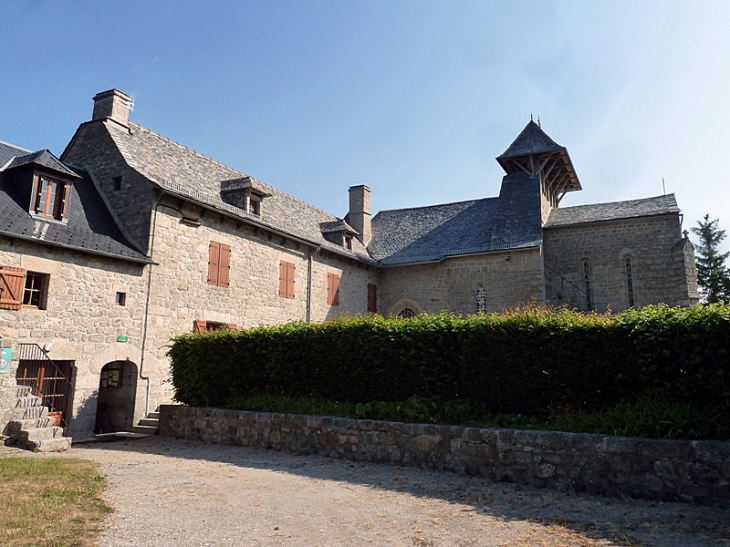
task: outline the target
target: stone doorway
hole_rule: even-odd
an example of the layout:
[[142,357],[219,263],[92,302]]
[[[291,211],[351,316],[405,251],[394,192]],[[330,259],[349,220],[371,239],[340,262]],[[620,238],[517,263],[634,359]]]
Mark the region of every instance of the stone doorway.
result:
[[94,433],[98,434],[123,431],[131,431],[133,423],[137,385],[137,366],[129,360],[119,360],[107,363],[101,370],[95,427]]

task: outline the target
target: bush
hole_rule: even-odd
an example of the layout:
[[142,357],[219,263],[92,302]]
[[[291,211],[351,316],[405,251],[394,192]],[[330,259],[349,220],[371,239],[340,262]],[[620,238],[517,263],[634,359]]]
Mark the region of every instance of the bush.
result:
[[640,396],[661,390],[675,401],[700,407],[710,404],[723,411],[730,411],[730,307],[724,304],[691,308],[648,307],[615,316],[529,308],[500,315],[492,314],[460,318],[453,315],[421,315],[408,320],[376,317],[355,317],[314,325],[296,322],[274,327],[185,335],[175,338],[169,352],[172,364],[172,380],[178,401],[192,406],[225,406],[235,399],[259,395],[311,398],[357,405],[405,401],[453,401],[451,413],[460,414],[459,401],[468,401],[491,413],[549,416],[563,409],[588,413],[615,405],[632,394]]

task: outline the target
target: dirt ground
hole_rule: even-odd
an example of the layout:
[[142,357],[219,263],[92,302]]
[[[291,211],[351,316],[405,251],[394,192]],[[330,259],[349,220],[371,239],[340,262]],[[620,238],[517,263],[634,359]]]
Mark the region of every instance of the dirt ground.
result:
[[[681,504],[609,499],[503,484],[495,484],[483,479],[392,466],[356,463],[313,456],[295,456],[269,451],[151,437],[145,439],[79,445],[61,454],[36,454],[32,457],[75,457],[98,461],[110,484],[105,496],[116,512],[108,518],[100,547],[274,546],[284,545],[335,546],[369,545],[421,547],[442,546],[553,546],[557,547],[630,546],[685,547],[730,546],[730,510]],[[27,455],[31,453],[2,447],[0,455]]]

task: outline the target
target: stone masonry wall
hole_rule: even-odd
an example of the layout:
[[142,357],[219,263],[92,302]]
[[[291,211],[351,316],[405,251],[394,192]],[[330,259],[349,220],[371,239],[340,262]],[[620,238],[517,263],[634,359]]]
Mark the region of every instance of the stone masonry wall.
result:
[[[17,369],[18,343],[25,342],[36,343],[42,347],[50,341],[54,347],[48,354],[51,359],[59,361],[74,361],[75,371],[73,399],[73,413],[69,435],[82,437],[94,430],[100,370],[108,362],[127,359],[139,366],[141,355],[142,322],[146,289],[143,265],[0,237],[0,264],[48,275],[47,304],[45,309],[24,307],[19,310],[0,310],[0,333],[4,345],[13,348],[12,376]],[[126,302],[124,306],[116,304],[116,292],[126,292]],[[143,382],[140,382],[138,395],[144,400]],[[117,342],[118,336],[128,336],[128,343]]]
[[545,228],[544,233],[544,257],[548,302],[556,306],[567,305],[583,310],[587,309],[585,292],[584,261],[588,262],[592,307],[601,313],[609,309],[616,312],[629,308],[628,278],[625,260],[627,256],[631,259],[634,307],[667,302],[671,306],[697,304],[698,297],[693,257],[681,246],[682,236],[679,215],[667,215],[565,227]]
[[166,405],[161,407],[160,433],[167,436],[215,443],[274,449],[299,454],[314,454],[336,458],[422,467],[486,477],[495,481],[614,496],[624,495],[663,501],[680,501],[730,506],[730,443],[706,441],[667,441],[557,432],[475,428],[382,422],[325,417],[265,413]]
[[542,259],[540,249],[522,250],[449,258],[440,263],[384,268],[381,296],[383,305],[379,307],[379,312],[385,315],[399,312],[405,307],[411,307],[416,312],[438,313],[445,309],[455,313],[472,314],[477,312],[476,291],[479,286],[483,286],[486,294],[486,312],[500,312],[504,309],[532,301],[545,302]]

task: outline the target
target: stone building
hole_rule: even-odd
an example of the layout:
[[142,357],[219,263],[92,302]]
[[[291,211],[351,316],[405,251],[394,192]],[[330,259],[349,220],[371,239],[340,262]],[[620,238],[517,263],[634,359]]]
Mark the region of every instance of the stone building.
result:
[[0,271],[6,284],[13,283],[13,305],[0,303],[0,335],[14,352],[13,369],[19,380],[29,365],[20,353],[25,344],[38,344],[44,356],[66,367],[70,388],[64,422],[69,434],[84,436],[95,430],[128,428],[171,397],[165,351],[171,337],[186,332],[249,327],[292,320],[323,321],[348,314],[406,315],[446,310],[464,314],[495,310],[531,302],[605,311],[661,302],[688,306],[698,302],[692,245],[681,230],[681,215],[673,195],[639,200],[565,208],[557,207],[564,193],[582,188],[567,152],[531,121],[498,161],[505,170],[499,197],[381,212],[371,218],[369,189],[364,185],[349,188],[350,210],[340,219],[129,121],[131,97],[116,89],[95,95],[92,120],[81,124],[59,160],[46,151],[34,154],[5,144],[0,149]]

